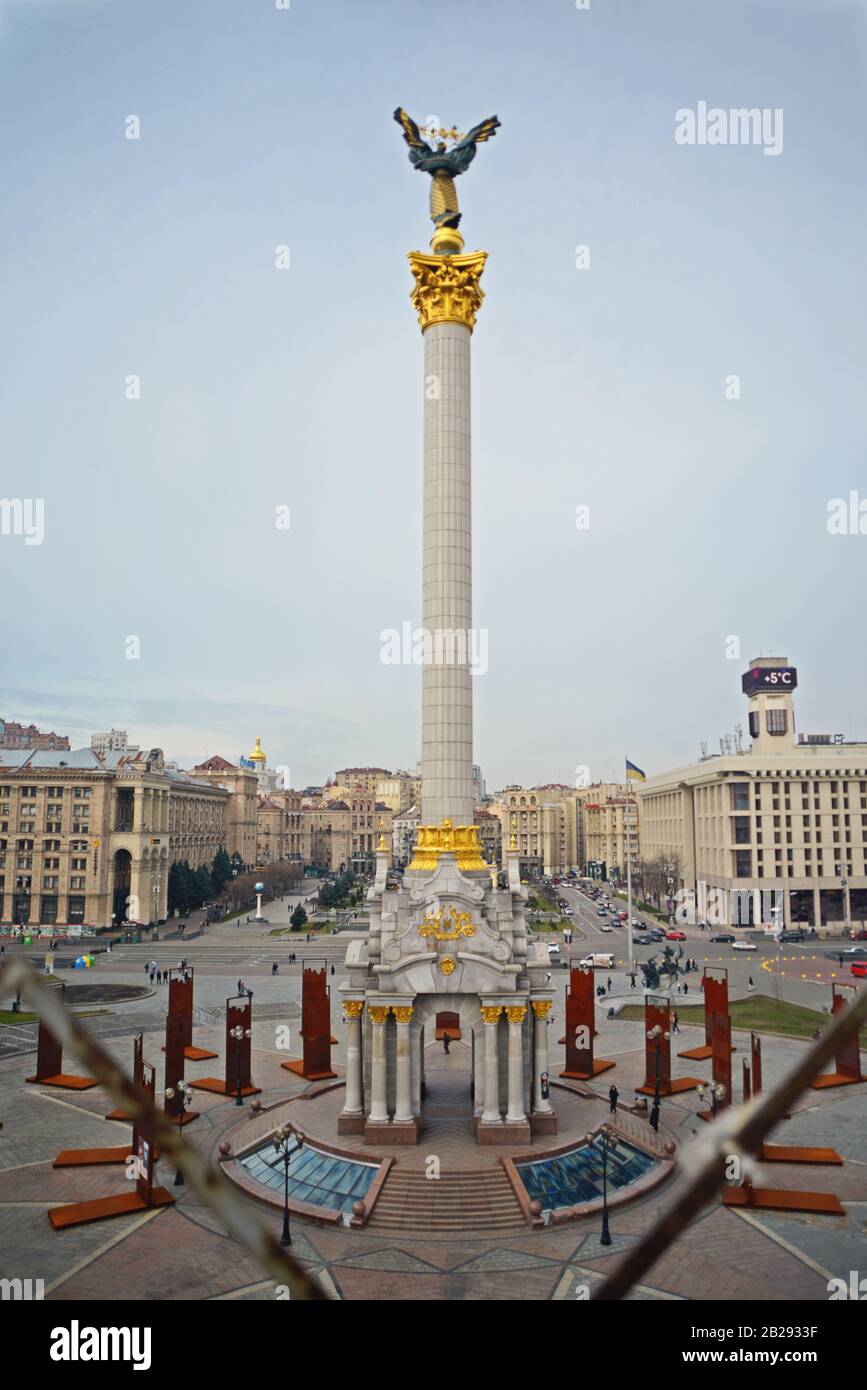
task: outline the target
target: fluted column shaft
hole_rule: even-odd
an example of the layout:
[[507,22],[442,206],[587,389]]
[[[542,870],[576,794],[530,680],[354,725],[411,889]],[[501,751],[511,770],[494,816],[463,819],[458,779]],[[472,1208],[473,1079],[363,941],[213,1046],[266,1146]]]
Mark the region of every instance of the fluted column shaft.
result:
[[549,1072],[548,1047],[548,1017],[551,1007],[550,1001],[536,1001],[532,1004],[534,1016],[534,1064],[533,1109],[535,1113],[551,1113],[553,1108],[549,1100],[542,1096],[542,1074]]
[[506,1119],[507,1123],[523,1122],[525,1118],[523,1099],[523,1060],[522,1027],[527,1008],[520,1006],[506,1008],[508,1023],[508,1105]]
[[412,1111],[410,1079],[410,1023],[412,1015],[412,1007],[397,1007],[393,1009],[396,1021],[396,1090],[394,1122],[407,1122],[413,1119]]
[[481,1123],[500,1123],[501,1117],[499,1106],[499,1073],[497,1041],[498,1037],[498,1022],[502,1008],[482,1007],[485,1037],[484,1102]]
[[346,1017],[347,1033],[346,1077],[344,1113],[359,1114],[363,1109],[362,1075],[361,1062],[361,1014],[363,1010],[363,1003],[359,1002],[345,1001],[343,1005]]
[[369,1117],[371,1122],[388,1122],[385,1025],[389,1009],[377,1006],[369,1009],[372,1028],[371,1065],[371,1105]]

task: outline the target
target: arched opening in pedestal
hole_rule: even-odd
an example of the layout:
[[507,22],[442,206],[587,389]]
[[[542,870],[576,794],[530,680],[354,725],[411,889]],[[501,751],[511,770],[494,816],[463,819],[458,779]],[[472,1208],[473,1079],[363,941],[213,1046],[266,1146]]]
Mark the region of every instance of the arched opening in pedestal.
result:
[[447,1036],[452,1042],[461,1040],[460,1016],[456,1011],[440,1011],[436,1014],[435,1025],[435,1037],[436,1041],[444,1042]]

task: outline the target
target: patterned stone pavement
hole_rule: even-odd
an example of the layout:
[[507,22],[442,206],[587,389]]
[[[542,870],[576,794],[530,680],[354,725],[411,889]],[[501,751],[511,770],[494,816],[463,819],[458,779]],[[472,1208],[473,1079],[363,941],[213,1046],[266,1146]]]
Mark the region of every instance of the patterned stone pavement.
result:
[[[50,1299],[274,1299],[279,1295],[258,1266],[187,1189],[171,1187],[179,1202],[171,1208],[55,1234],[45,1215],[52,1204],[127,1190],[121,1168],[52,1170],[51,1161],[59,1148],[118,1144],[129,1128],[103,1119],[109,1104],[100,1088],[75,1096],[23,1084],[33,1057],[0,1060],[0,1277],[43,1278]],[[867,1197],[867,1086],[806,1095],[774,1137],[778,1143],[835,1144],[847,1161],[842,1169],[767,1167],[764,1177],[778,1187],[808,1186],[839,1192],[847,1212],[843,1218],[726,1211],[716,1202],[706,1208],[672,1249],[664,1254],[631,1296],[636,1299],[827,1299],[827,1280],[863,1266]],[[336,1299],[423,1300],[573,1299],[583,1297],[683,1190],[680,1175],[664,1187],[611,1212],[612,1246],[600,1246],[598,1218],[558,1228],[475,1237],[352,1231],[293,1220],[293,1252]],[[614,1077],[625,1101],[642,1078],[641,1025],[603,1022],[597,1048],[618,1065],[595,1085],[601,1098]],[[275,1050],[273,1022],[255,1024],[253,1073],[266,1105],[299,1094],[304,1084],[279,1067],[286,1054]],[[185,1133],[209,1154],[242,1114],[230,1101],[197,1093],[200,1116]],[[694,1092],[663,1102],[663,1119],[681,1147],[699,1130]],[[769,1038],[763,1043],[767,1083],[785,1071],[798,1044]],[[576,1107],[575,1129],[590,1128],[604,1109],[600,1102],[569,1097],[563,1108]],[[131,1057],[131,1036],[110,1039],[106,1046],[127,1066]],[[158,1032],[146,1035],[146,1056],[158,1066],[158,1090],[162,1082]],[[709,1063],[675,1062],[675,1074],[709,1075]],[[256,1202],[257,1215],[278,1234],[280,1213]],[[189,1065],[189,1078],[219,1072],[218,1060]],[[196,1040],[221,1046],[220,1029],[202,1029]],[[473,1143],[460,1150],[461,1166],[470,1166],[480,1152]],[[683,1029],[683,1049],[700,1041],[697,1029]],[[160,1180],[170,1187],[174,1175],[161,1164]],[[583,1123],[582,1105],[593,1122]]]

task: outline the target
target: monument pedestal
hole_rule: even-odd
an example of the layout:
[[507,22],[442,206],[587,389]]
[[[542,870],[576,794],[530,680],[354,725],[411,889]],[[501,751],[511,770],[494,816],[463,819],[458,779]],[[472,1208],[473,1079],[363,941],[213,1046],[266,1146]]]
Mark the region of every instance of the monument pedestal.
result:
[[[393,1120],[386,1122],[364,1121],[362,1116],[364,1141],[372,1145],[381,1144],[397,1146],[415,1146],[418,1142],[420,1125],[417,1117],[407,1121],[397,1121]],[[338,1132],[343,1132],[340,1128],[340,1120],[338,1120]]]
[[[531,1125],[526,1119],[522,1122],[502,1122],[498,1124],[484,1123],[478,1118],[475,1122],[475,1130],[477,1141],[480,1145],[518,1145],[531,1142],[532,1136]],[[556,1125],[556,1116],[553,1117]]]

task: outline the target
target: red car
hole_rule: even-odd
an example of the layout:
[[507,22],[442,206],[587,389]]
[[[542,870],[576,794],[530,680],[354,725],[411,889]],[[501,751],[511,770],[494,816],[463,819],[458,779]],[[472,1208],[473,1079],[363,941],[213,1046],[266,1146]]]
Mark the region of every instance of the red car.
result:
[[851,975],[862,978],[867,978],[867,962],[853,962],[850,967]]
[[867,930],[863,929],[849,932],[852,940],[867,940]]
[[666,940],[684,941],[687,939],[684,932],[676,930],[671,930],[666,933]]

